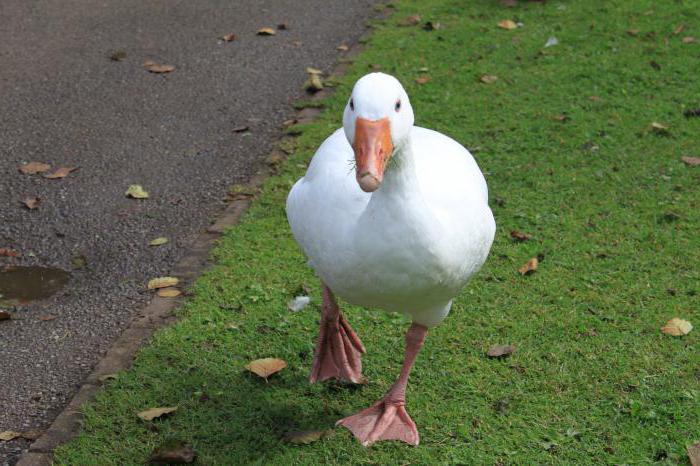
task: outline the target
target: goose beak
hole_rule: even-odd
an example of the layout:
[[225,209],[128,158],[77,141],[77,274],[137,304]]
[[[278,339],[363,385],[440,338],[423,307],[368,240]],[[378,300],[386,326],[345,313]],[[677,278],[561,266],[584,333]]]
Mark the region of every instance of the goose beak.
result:
[[355,125],[355,135],[353,147],[356,161],[356,179],[362,190],[366,192],[374,192],[382,182],[386,165],[394,150],[391,137],[390,122],[389,117],[377,120],[372,120],[357,118]]

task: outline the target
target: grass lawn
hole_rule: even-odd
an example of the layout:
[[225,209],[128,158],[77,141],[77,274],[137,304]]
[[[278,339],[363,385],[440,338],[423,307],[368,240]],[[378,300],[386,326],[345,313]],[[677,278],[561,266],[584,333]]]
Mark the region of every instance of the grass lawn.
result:
[[[56,464],[93,465],[142,465],[153,449],[167,439],[180,438],[192,444],[202,465],[259,464],[688,464],[685,447],[700,440],[700,365],[698,329],[683,337],[666,336],[659,330],[669,318],[682,317],[700,326],[700,167],[686,166],[680,156],[700,154],[700,117],[684,117],[684,110],[700,107],[700,1],[615,0],[526,2],[512,9],[497,1],[407,0],[396,4],[394,16],[382,23],[326,105],[327,110],[317,122],[304,127],[293,154],[277,176],[270,179],[241,224],[227,233],[214,253],[217,262],[196,284],[180,312],[181,322],[158,333],[129,372],[118,375],[87,409],[83,434],[57,451]],[[341,111],[353,81],[376,65],[400,78],[412,99],[417,124],[448,134],[472,150],[487,178],[498,229],[489,261],[455,302],[450,316],[429,335],[412,375],[407,406],[421,433],[420,447],[386,441],[366,450],[341,428],[315,443],[297,446],[280,440],[285,431],[331,429],[335,421],[375,402],[392,383],[401,365],[405,317],[345,305],[346,315],[369,351],[363,361],[369,384],[359,387],[307,383],[320,305],[319,286],[289,232],[284,211],[285,196],[321,141],[340,125]],[[244,371],[245,363],[263,357],[282,357],[290,366],[266,382]],[[135,413],[153,406],[179,406],[170,418],[145,423]],[[285,306],[304,284],[312,289],[312,304],[296,314]],[[491,344],[515,344],[518,350],[506,359],[487,359],[485,352]],[[427,32],[419,26],[397,26],[412,13],[442,25],[442,29]],[[516,270],[531,257],[543,258],[536,273],[522,277]],[[513,31],[496,27],[505,18],[524,23]],[[509,235],[516,228],[533,236],[518,244]],[[484,74],[499,77],[490,84],[479,81]],[[651,130],[651,122],[663,123],[669,130]],[[544,48],[549,37],[556,37],[560,44]],[[425,85],[414,82],[419,75],[431,77]],[[684,43],[685,36],[696,36],[697,42]]]

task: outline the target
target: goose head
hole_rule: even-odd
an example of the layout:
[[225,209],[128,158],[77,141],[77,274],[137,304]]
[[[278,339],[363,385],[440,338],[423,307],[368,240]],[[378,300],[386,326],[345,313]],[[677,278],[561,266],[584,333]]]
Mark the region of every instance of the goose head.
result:
[[345,134],[355,153],[356,179],[361,189],[366,192],[372,192],[379,188],[384,176],[384,172],[391,157],[407,140],[414,122],[414,114],[407,95],[402,85],[395,77],[382,73],[371,73],[359,79],[355,84],[344,111],[343,124]]

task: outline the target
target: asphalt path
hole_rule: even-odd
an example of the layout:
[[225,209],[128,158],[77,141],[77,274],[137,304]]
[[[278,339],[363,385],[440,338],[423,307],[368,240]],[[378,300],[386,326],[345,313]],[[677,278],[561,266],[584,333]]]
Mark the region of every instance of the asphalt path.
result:
[[[46,429],[121,330],[151,295],[143,290],[148,278],[166,275],[191,240],[221,211],[229,187],[250,178],[280,135],[281,123],[294,114],[290,102],[302,96],[307,66],[329,70],[341,54],[336,48],[341,43],[352,44],[366,31],[365,20],[373,14],[373,0],[124,0],[108,2],[96,0],[1,0],[0,5],[0,247],[19,251],[19,258],[0,257],[0,268],[12,264],[60,267],[73,273],[69,285],[49,300],[12,309],[14,319],[0,322],[0,430],[28,431]],[[61,180],[19,173],[18,166],[33,161],[78,169]],[[26,439],[0,443],[0,464],[13,464],[28,444]],[[129,199],[124,194],[130,184],[140,184],[151,194],[148,200]],[[143,67],[145,60],[176,67],[170,74],[152,74]],[[288,28],[268,37],[255,35],[259,28],[285,24]],[[28,196],[42,199],[38,208],[30,211],[20,202]],[[149,247],[147,242],[163,235],[171,241],[160,247]],[[228,32],[237,35],[232,43],[218,40]],[[249,131],[238,133],[232,129],[248,125]]]

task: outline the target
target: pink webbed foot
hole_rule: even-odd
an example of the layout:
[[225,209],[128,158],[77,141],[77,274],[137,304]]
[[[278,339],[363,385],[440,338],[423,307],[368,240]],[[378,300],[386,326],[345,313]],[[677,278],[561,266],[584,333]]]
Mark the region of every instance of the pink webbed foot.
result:
[[406,411],[404,401],[391,401],[383,399],[371,407],[349,417],[339,420],[336,424],[348,428],[363,446],[369,446],[375,442],[383,440],[399,440],[415,446],[419,444],[419,435],[415,424]]
[[349,381],[355,383],[363,383],[361,356],[366,351],[360,340],[338,309],[337,304],[330,290],[324,287],[324,300],[320,330],[315,351],[313,364],[309,382],[313,383],[331,378]]

